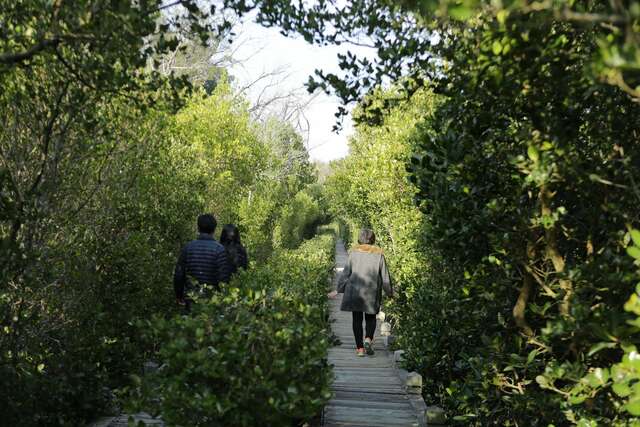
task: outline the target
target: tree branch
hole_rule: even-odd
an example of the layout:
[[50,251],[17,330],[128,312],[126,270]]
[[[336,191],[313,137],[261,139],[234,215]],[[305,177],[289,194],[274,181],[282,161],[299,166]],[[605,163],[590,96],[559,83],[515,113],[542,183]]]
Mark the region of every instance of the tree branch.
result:
[[525,271],[523,275],[523,281],[516,304],[513,308],[513,317],[518,328],[527,336],[533,336],[533,331],[526,321],[525,314],[526,307],[532,291],[532,279],[529,273]]
[[585,23],[594,23],[592,24],[600,23],[623,24],[630,22],[628,18],[622,15],[616,14],[601,14],[595,13],[575,12],[567,8],[560,11],[556,12],[556,17],[561,20]]
[[42,180],[48,159],[49,147],[53,131],[53,127],[59,116],[61,111],[60,107],[63,99],[67,92],[69,85],[68,81],[62,90],[56,100],[55,106],[45,127],[43,138],[42,160],[39,172],[34,182],[26,194],[30,195],[35,193]]
[[56,38],[52,39],[46,39],[41,41],[29,49],[23,52],[13,53],[4,53],[0,54],[0,63],[7,64],[14,64],[22,62],[31,58],[40,52],[50,47],[56,47],[60,42],[60,38]]
[[168,4],[158,7],[152,12],[156,12],[171,8],[175,6],[180,5],[185,1],[183,0],[178,0]]

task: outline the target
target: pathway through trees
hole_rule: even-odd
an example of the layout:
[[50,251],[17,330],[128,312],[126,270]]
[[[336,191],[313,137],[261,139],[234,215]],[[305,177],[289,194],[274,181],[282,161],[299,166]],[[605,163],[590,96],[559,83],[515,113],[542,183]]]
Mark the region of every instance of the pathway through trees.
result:
[[[374,356],[356,357],[352,328],[351,312],[340,312],[341,294],[330,302],[333,333],[340,339],[341,345],[329,349],[329,362],[334,368],[335,378],[332,388],[335,396],[324,409],[323,426],[332,426],[419,426],[416,413],[395,367],[392,354],[385,349],[382,338],[379,334],[379,324],[374,339]],[[347,261],[347,253],[342,241],[338,240],[336,248],[336,267],[339,273]]]

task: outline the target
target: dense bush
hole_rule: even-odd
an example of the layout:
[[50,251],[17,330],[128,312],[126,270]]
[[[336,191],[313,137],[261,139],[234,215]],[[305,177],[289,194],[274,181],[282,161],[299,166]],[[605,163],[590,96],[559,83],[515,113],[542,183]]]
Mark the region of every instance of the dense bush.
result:
[[203,91],[194,94],[187,105],[175,115],[171,133],[174,149],[188,160],[185,173],[190,174],[199,184],[198,188],[189,188],[190,196],[198,201],[214,214],[221,224],[238,222],[239,205],[247,198],[249,193],[261,180],[261,174],[267,171],[269,160],[272,154],[271,150],[259,136],[256,124],[251,121],[246,101],[234,94],[231,87],[224,82],[219,82],[213,94],[209,96]]
[[332,265],[334,242],[333,234],[329,233],[305,242],[299,249],[278,251],[265,265],[240,274],[209,299],[198,301],[193,316],[167,318],[159,317],[141,324],[145,336],[158,350],[156,356],[162,366],[157,372],[138,379],[138,386],[131,391],[131,410],[145,409],[162,416],[165,422],[174,425],[212,426],[217,425],[251,426],[260,425],[289,426],[316,416],[330,396],[331,372],[326,359],[329,344],[326,317],[326,290]]
[[[442,56],[441,69],[433,85],[441,96],[432,115],[424,111],[413,130],[401,134],[390,121],[398,109],[381,108],[385,115],[378,121],[363,120],[360,133],[375,131],[366,143],[355,140],[346,165],[363,165],[364,177],[346,167],[330,179],[344,210],[336,212],[356,226],[373,225],[390,257],[413,257],[427,263],[423,271],[409,263],[399,263],[409,271],[422,271],[397,307],[400,344],[405,348],[408,367],[424,373],[426,398],[446,407],[459,425],[626,425],[637,422],[633,403],[623,405],[633,379],[634,348],[639,344],[638,327],[624,307],[636,279],[635,268],[625,251],[631,236],[627,229],[638,226],[636,177],[640,175],[640,152],[637,142],[639,106],[620,90],[592,80],[584,72],[597,45],[595,34],[584,28],[535,16],[516,15],[478,18],[462,27],[452,27],[452,36],[434,48]],[[407,177],[415,187],[403,193],[385,192],[386,184],[395,182],[382,173],[389,135],[398,135],[399,145],[412,152],[408,177],[398,168],[398,182]],[[385,238],[395,224],[385,222],[387,205],[405,206],[390,218],[422,212],[409,235],[421,235],[415,252]],[[409,111],[422,101],[418,98],[399,108]],[[413,194],[418,210],[404,202]],[[362,104],[375,110],[375,98]],[[394,266],[396,277],[407,274]],[[367,162],[380,165],[367,170]]]
[[315,233],[315,229],[321,216],[318,204],[306,191],[300,191],[295,196],[281,211],[280,216],[273,233],[273,239],[275,247],[290,248],[295,248],[306,238],[312,237]]
[[[258,189],[282,185],[273,146],[286,142],[260,139],[259,125],[248,118],[247,107],[222,80],[208,97],[200,92],[181,99],[187,106],[175,114],[161,101],[151,109],[141,108],[125,96],[112,96],[108,101],[84,105],[82,121],[69,93],[62,95],[57,106],[61,116],[50,136],[51,152],[45,163],[40,150],[43,129],[24,120],[31,110],[51,109],[49,92],[58,88],[47,79],[27,80],[25,74],[45,73],[41,67],[15,71],[15,81],[45,89],[35,97],[21,91],[20,85],[10,86],[0,96],[4,121],[10,125],[0,130],[2,154],[0,228],[2,259],[0,295],[0,411],[9,425],[77,425],[109,409],[109,390],[126,382],[129,373],[138,369],[150,349],[131,324],[157,313],[171,312],[173,299],[170,281],[179,248],[195,235],[195,219],[201,212],[213,211],[221,222],[237,222],[253,260],[257,258],[254,251],[261,244],[245,225],[242,206],[249,204]],[[277,191],[259,195],[267,199],[269,222],[260,225],[269,232],[290,200],[287,192]],[[298,179],[286,179],[294,194],[315,177],[311,175]],[[266,248],[259,256],[267,257],[272,248],[270,231]],[[309,160],[298,157],[301,165]]]
[[[434,305],[415,304],[415,322],[432,336],[408,348],[412,364],[429,373],[431,391],[462,415],[469,414],[464,423],[509,425],[524,422],[534,425],[577,423],[625,424],[629,418],[619,411],[618,398],[605,388],[582,402],[567,392],[588,373],[620,360],[622,346],[638,342],[635,328],[629,327],[623,305],[632,289],[633,267],[624,250],[628,237],[625,229],[638,221],[634,177],[640,173],[640,152],[637,142],[640,108],[622,92],[584,78],[583,68],[595,41],[591,32],[566,24],[540,22],[525,35],[521,34],[519,17],[513,17],[507,27],[497,20],[481,20],[475,32],[469,32],[448,46],[457,50],[447,77],[452,90],[432,121],[421,129],[420,146],[412,160],[412,179],[420,190],[418,200],[428,222],[428,235],[440,267],[418,301],[434,301]],[[479,43],[485,50],[482,56],[472,55]],[[510,49],[491,49],[497,42]]]
[[[622,344],[623,355],[621,361],[609,367],[596,368],[591,370],[578,381],[574,382],[565,392],[572,403],[578,404],[588,401],[605,389],[610,387],[612,392],[617,396],[620,410],[636,417],[640,416],[640,388],[638,384],[640,377],[640,358],[636,344],[627,343]],[[628,321],[629,325],[640,329],[640,288],[640,283],[638,283],[634,292],[624,306],[625,311],[632,313],[633,317]],[[631,229],[630,234],[632,242],[627,248],[627,252],[635,261],[635,266],[640,266],[640,231]],[[553,382],[549,382],[547,375],[542,375],[535,379],[544,387],[550,388],[555,386]],[[579,422],[584,426],[598,426],[596,421],[583,419]],[[636,421],[632,419],[630,425],[636,425]]]
[[[163,115],[144,116],[114,102],[110,119],[115,136],[129,141],[121,143],[106,137],[95,137],[93,146],[76,147],[84,150],[85,162],[57,165],[66,174],[64,184],[57,187],[51,181],[43,204],[29,216],[21,218],[24,223],[17,235],[22,261],[4,266],[0,306],[3,328],[0,338],[0,367],[3,379],[0,388],[2,411],[7,424],[34,425],[77,424],[77,420],[93,416],[108,403],[106,390],[123,380],[131,369],[141,363],[142,349],[130,322],[133,316],[145,317],[154,312],[167,310],[170,299],[169,287],[163,284],[171,274],[179,237],[190,232],[192,226],[185,223],[183,215],[195,215],[203,206],[182,198],[182,192],[175,189],[190,184],[181,174],[171,175],[176,170],[159,143],[145,143],[151,134],[161,134],[164,122]],[[22,158],[5,158],[14,174],[19,171]],[[172,178],[161,185],[154,184],[167,171]],[[108,163],[102,154],[105,150],[112,150]],[[172,203],[180,204],[182,212],[171,209]],[[70,158],[78,154],[68,146]],[[25,134],[21,144],[27,144],[29,136]],[[167,209],[157,209],[164,203]]]
[[[162,1],[122,2],[118,8],[102,8],[98,1],[50,2],[27,0],[8,3],[0,13],[0,86],[0,321],[0,411],[6,424],[74,426],[106,405],[104,393],[139,365],[145,352],[161,346],[168,375],[142,379],[135,402],[159,405],[171,421],[187,416],[168,399],[155,401],[149,390],[168,396],[174,388],[185,407],[203,398],[185,387],[175,361],[187,355],[189,380],[199,387],[196,364],[204,364],[213,379],[223,371],[201,351],[179,352],[183,345],[218,344],[222,337],[203,323],[223,314],[251,323],[259,315],[277,322],[278,312],[261,310],[277,306],[294,326],[289,339],[301,344],[314,326],[291,317],[309,304],[313,318],[321,319],[322,271],[313,264],[288,271],[294,261],[304,266],[314,249],[305,244],[297,252],[280,251],[258,270],[241,274],[232,288],[216,296],[193,319],[155,320],[143,341],[132,323],[158,312],[170,313],[170,272],[179,246],[191,237],[196,214],[207,209],[240,226],[253,259],[268,259],[274,246],[294,248],[316,225],[309,222],[329,199],[349,238],[362,226],[374,227],[386,252],[400,295],[393,308],[408,366],[424,373],[426,398],[444,405],[459,425],[638,425],[638,294],[631,291],[637,279],[638,239],[638,178],[640,174],[637,33],[640,13],[637,2],[500,2],[435,0],[413,1],[364,0],[345,4],[229,1],[223,5],[241,15],[256,8],[259,22],[302,33],[308,41],[361,43],[364,32],[379,52],[374,63],[351,54],[340,57],[344,78],[318,71],[309,88],[333,88],[347,102],[382,82],[396,79],[394,89],[365,98],[355,116],[360,125],[349,158],[337,165],[325,199],[306,186],[315,180],[299,134],[276,120],[256,125],[215,70],[205,93],[185,94],[186,72],[178,79],[148,68],[181,43],[169,30],[210,40],[211,14],[192,0],[163,5]],[[282,392],[281,376],[273,374],[274,400],[264,409],[274,424],[308,416],[321,403],[324,377],[314,387],[321,397]],[[309,349],[322,351],[324,343],[290,350],[301,359],[301,376],[316,362]],[[219,416],[230,416],[217,398],[207,394],[204,404]],[[185,6],[183,12],[160,19],[159,7]],[[287,340],[276,333],[265,339],[267,348]],[[244,340],[229,342],[229,353],[242,350]],[[172,326],[193,341],[172,338]],[[228,334],[252,334],[229,325]],[[247,340],[263,352],[259,336]],[[273,324],[251,325],[266,333]],[[230,423],[251,423],[246,417]]]

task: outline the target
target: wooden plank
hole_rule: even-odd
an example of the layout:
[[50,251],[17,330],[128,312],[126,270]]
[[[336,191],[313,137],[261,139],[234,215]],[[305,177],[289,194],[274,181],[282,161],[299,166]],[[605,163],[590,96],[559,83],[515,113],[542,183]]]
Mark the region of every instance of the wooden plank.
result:
[[359,400],[337,399],[332,399],[327,406],[329,407],[338,406],[344,407],[365,408],[392,409],[398,410],[402,410],[411,409],[409,401],[382,401],[364,400],[366,401]]
[[333,399],[344,400],[353,400],[365,402],[367,401],[388,402],[394,402],[401,403],[408,402],[408,399],[406,395],[397,393],[381,393],[368,390],[366,391],[342,390],[335,390]]
[[387,371],[381,372],[378,368],[374,367],[370,367],[359,365],[356,367],[334,367],[334,371],[338,372],[353,373],[361,373],[366,375],[367,373],[375,374],[396,376],[396,373],[392,371]]
[[404,397],[405,395],[404,390],[399,390],[396,388],[385,388],[381,387],[377,388],[357,387],[340,386],[336,385],[334,388],[334,392],[337,396],[337,392],[361,393],[371,393],[379,395],[395,396]]
[[[390,424],[380,424],[374,421],[367,421],[364,423],[349,422],[345,422],[333,420],[325,420],[324,427],[386,427]],[[391,424],[391,426],[418,426],[418,423],[413,424]]]
[[[360,362],[356,359],[357,360],[351,360],[347,358],[333,357],[329,356],[330,358],[329,362],[335,367],[352,368],[356,368],[360,367],[367,368],[377,368],[380,370],[384,369],[393,370],[393,365],[386,360],[373,360]],[[362,375],[365,375],[364,371]]]
[[385,378],[383,379],[392,378],[399,378],[393,373],[385,372],[378,374],[380,375],[367,376],[366,372],[374,372],[381,369],[377,367],[371,368],[365,368],[361,371],[357,372],[351,371],[359,367],[334,367],[334,378],[338,379],[348,377],[352,378],[357,375],[358,376],[366,378]]
[[387,409],[365,408],[342,407],[334,406],[325,408],[325,421],[333,422],[361,423],[367,425],[398,426],[407,426],[418,425],[416,417],[408,410],[395,410]]
[[359,373],[355,374],[340,373],[334,375],[334,382],[356,383],[360,384],[369,383],[382,383],[392,385],[396,385],[400,386],[403,384],[397,376],[390,375],[386,372],[384,376],[373,375],[369,376]]

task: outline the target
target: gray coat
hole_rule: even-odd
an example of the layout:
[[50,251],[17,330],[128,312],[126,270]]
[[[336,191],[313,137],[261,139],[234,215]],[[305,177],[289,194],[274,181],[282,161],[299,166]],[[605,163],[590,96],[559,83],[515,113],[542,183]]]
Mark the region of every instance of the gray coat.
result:
[[383,289],[388,296],[393,296],[393,291],[388,270],[382,250],[376,246],[368,245],[357,245],[349,254],[348,261],[338,281],[337,292],[344,294],[341,306],[341,311],[364,312],[370,314],[377,314],[380,309]]

